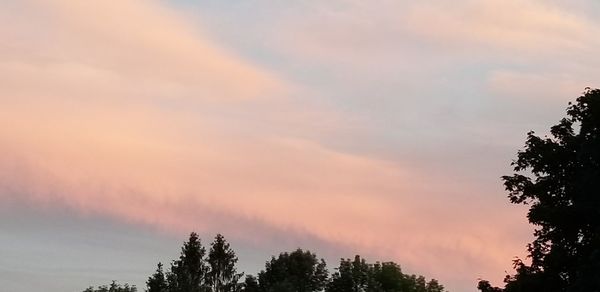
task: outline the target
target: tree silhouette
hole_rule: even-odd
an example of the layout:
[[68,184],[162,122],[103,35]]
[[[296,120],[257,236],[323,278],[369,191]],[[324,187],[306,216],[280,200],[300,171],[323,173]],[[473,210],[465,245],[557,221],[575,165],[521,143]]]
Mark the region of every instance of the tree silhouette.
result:
[[[413,289],[413,291],[424,291],[425,287],[425,279],[421,276],[417,277],[413,275],[412,277],[403,274],[399,265],[393,262],[385,262],[383,263],[376,263],[372,266],[370,286],[370,291],[394,292],[398,291],[411,291],[408,289]],[[419,281],[422,284],[419,286]]]
[[258,276],[260,288],[266,292],[305,292],[320,291],[325,288],[328,280],[328,273],[324,259],[317,260],[317,256],[309,251],[298,249],[290,253],[282,253],[276,258],[274,257],[266,263],[265,270],[260,272]]
[[600,291],[600,90],[587,88],[574,104],[569,104],[566,117],[550,129],[550,137],[538,137],[532,131],[528,133],[524,150],[518,152],[517,158],[513,163],[515,174],[502,177],[511,202],[517,204],[525,204],[530,206],[527,218],[536,228],[534,233],[535,239],[528,246],[528,257],[532,260],[529,266],[519,259],[514,262],[516,274],[505,278],[505,291]]
[[246,276],[245,280],[242,286],[242,291],[247,292],[258,292],[262,291],[260,288],[257,278],[251,275],[247,275],[249,276]]
[[424,289],[428,292],[444,292],[444,286],[439,283],[436,279],[431,279],[426,285],[426,289]]
[[206,283],[206,278],[208,269],[205,262],[205,255],[206,251],[196,233],[192,232],[189,237],[188,241],[184,243],[179,260],[174,261],[171,266],[171,271],[167,276],[168,287],[170,292],[201,292],[210,291],[208,286]]
[[168,287],[166,279],[163,271],[163,267],[162,263],[158,262],[157,268],[155,272],[152,276],[151,275],[146,283],[147,287],[147,292],[167,292]]
[[480,280],[477,287],[480,291],[485,292],[500,292],[504,291],[502,289],[497,287],[493,287],[489,282],[489,281],[484,280]]
[[210,270],[207,274],[207,283],[213,292],[229,292],[238,291],[239,289],[238,281],[242,277],[243,273],[237,273],[235,266],[238,260],[236,254],[221,234],[217,234],[214,241],[211,245],[207,261],[210,268]]
[[326,291],[331,292],[357,292],[366,291],[369,283],[371,267],[358,255],[356,255],[354,261],[347,259],[341,259],[340,264],[335,273],[334,273]]
[[111,281],[113,282],[109,285],[102,285],[95,289],[94,287],[90,287],[82,291],[85,292],[137,292],[137,289],[135,285],[130,286],[129,284],[120,285],[115,281]]
[[[239,283],[243,273],[236,273],[237,255],[222,235],[217,234],[207,255],[198,234],[192,232],[187,241],[183,245],[179,259],[172,262],[170,271],[164,272],[162,263],[158,263],[155,271],[146,282],[146,292],[314,292],[318,291],[335,292],[443,292],[444,288],[434,279],[428,282],[421,276],[403,274],[398,264],[391,262],[368,264],[358,254],[353,260],[343,259],[330,280],[325,261],[309,251],[298,249],[290,253],[284,252],[265,263],[265,269],[259,273],[257,277],[250,275],[246,276],[244,282]],[[136,287],[126,284],[122,286],[113,281],[111,285],[88,288],[82,292],[137,292]],[[483,290],[487,292],[497,292],[494,290]]]
[[443,292],[445,288],[434,279],[427,282],[423,276],[409,275],[403,274],[399,265],[393,262],[387,262],[371,264],[366,263],[364,259],[357,255],[353,261],[349,259],[341,259],[340,265],[337,269],[327,287],[326,292],[425,292]]

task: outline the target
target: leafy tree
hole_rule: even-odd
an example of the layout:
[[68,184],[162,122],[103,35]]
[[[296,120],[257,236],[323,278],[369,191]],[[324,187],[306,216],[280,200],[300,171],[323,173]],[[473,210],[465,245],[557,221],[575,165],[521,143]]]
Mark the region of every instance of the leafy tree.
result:
[[424,289],[428,292],[444,292],[444,286],[439,283],[436,279],[431,279],[426,285],[426,289]]
[[415,292],[441,292],[445,291],[443,286],[435,279],[431,279],[428,283],[424,276],[411,275],[403,274],[401,268],[397,263],[391,262],[384,262],[382,263],[375,263],[372,267],[369,291],[376,292],[402,292],[406,291]]
[[367,263],[357,255],[353,261],[349,259],[342,259],[339,267],[333,275],[331,280],[326,290],[328,292],[441,292],[445,291],[443,286],[439,284],[437,280],[433,279],[428,282],[423,276],[409,275],[403,274],[399,265],[393,262],[387,262],[371,264]]
[[168,287],[166,279],[163,271],[163,267],[162,263],[159,262],[157,266],[156,272],[150,277],[146,283],[147,287],[147,292],[167,292]]
[[266,263],[265,270],[260,272],[258,277],[260,288],[266,292],[305,292],[320,291],[324,289],[328,281],[328,273],[324,259],[317,260],[317,256],[309,251],[297,250],[290,253],[281,253],[278,258],[272,257],[272,259]]
[[497,287],[493,287],[489,282],[489,281],[484,280],[480,280],[477,287],[480,291],[485,292],[502,292],[502,289]]
[[188,241],[184,243],[179,260],[174,261],[171,265],[171,270],[167,277],[168,288],[170,292],[202,292],[209,291],[209,288],[206,283],[206,279],[208,268],[205,262],[206,249],[202,245],[197,233],[192,232],[189,237]]
[[238,260],[235,252],[231,249],[230,245],[221,234],[217,234],[214,241],[211,245],[207,261],[210,268],[210,270],[207,274],[207,282],[213,292],[231,292],[240,290],[238,282],[243,273],[237,273],[235,266]]
[[352,262],[350,259],[341,259],[340,265],[335,273],[334,273],[326,291],[333,292],[357,292],[366,291],[369,281],[370,266],[357,254]]
[[[403,274],[399,265],[393,262],[387,262],[381,263],[377,262],[372,266],[370,274],[371,279],[368,291],[387,292],[412,291],[407,289],[416,285],[406,285],[409,283],[410,279]],[[413,291],[419,291],[418,289]]]
[[[533,132],[528,133],[524,150],[518,152],[517,158],[513,163],[515,174],[503,177],[510,201],[515,204],[525,204],[530,206],[527,218],[536,228],[534,233],[535,239],[527,246],[531,264],[526,264],[518,259],[514,262],[516,274],[505,278],[505,292],[520,291],[600,291],[600,90],[587,88],[574,104],[569,104],[566,117],[550,129],[550,137],[539,137]],[[480,287],[489,288],[485,283],[480,283]]]

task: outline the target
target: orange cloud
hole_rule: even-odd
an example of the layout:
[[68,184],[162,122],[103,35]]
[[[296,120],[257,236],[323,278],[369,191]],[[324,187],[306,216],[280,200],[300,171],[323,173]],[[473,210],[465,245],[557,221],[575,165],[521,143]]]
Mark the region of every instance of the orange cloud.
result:
[[[450,264],[472,274],[483,270],[493,274],[513,256],[516,249],[513,238],[504,238],[512,222],[499,226],[500,214],[480,222],[445,205],[450,201],[473,199],[460,194],[481,191],[436,175],[431,176],[406,166],[333,149],[306,134],[307,129],[295,127],[309,117],[322,122],[314,122],[313,127],[338,127],[330,116],[310,116],[310,110],[281,104],[290,86],[273,74],[228,52],[175,16],[173,12],[151,1],[102,2],[28,1],[0,9],[1,19],[7,19],[0,34],[9,44],[0,53],[0,124],[0,191],[0,199],[15,198],[35,204],[68,206],[83,213],[99,214],[169,230],[225,231],[248,240],[255,240],[254,228],[282,230],[292,233],[305,233],[334,245],[347,245],[360,250],[377,250],[376,255],[391,256],[418,271],[448,280],[447,269]],[[447,264],[434,266],[441,258]],[[259,98],[278,96],[277,100]]]
[[[81,212],[115,217],[129,222],[148,224],[165,230],[184,232],[193,229],[206,232],[225,232],[250,241],[256,241],[256,225],[294,233],[305,233],[332,244],[351,247],[358,252],[371,251],[377,256],[395,258],[414,270],[428,272],[437,277],[445,277],[445,268],[431,263],[451,261],[455,267],[470,273],[492,270],[509,263],[505,260],[515,255],[513,240],[503,237],[510,232],[499,225],[491,231],[489,225],[503,218],[491,216],[480,223],[441,204],[445,196],[456,196],[457,201],[461,199],[459,192],[470,190],[439,177],[431,177],[378,160],[337,152],[311,141],[273,137],[237,137],[195,125],[190,132],[181,132],[187,117],[164,116],[164,112],[142,111],[132,108],[104,108],[97,106],[69,111],[46,104],[42,106],[12,107],[9,113],[0,118],[0,152],[10,154],[0,158],[0,185],[4,196],[18,195],[23,200],[48,206],[65,205]],[[429,179],[437,182],[435,187],[424,187]]]
[[[39,79],[38,89],[55,86],[69,86],[73,90],[85,88],[89,90],[90,86],[115,86],[132,96],[141,95],[168,95],[206,99],[233,99],[272,96],[274,90],[283,90],[286,86],[273,75],[217,45],[198,29],[187,23],[173,11],[161,6],[154,1],[98,2],[77,2],[58,0],[25,1],[21,4],[14,4],[2,12],[7,27],[12,29],[0,31],[9,44],[3,53],[8,62],[2,64],[12,73],[6,83]],[[154,91],[142,91],[150,85]]]

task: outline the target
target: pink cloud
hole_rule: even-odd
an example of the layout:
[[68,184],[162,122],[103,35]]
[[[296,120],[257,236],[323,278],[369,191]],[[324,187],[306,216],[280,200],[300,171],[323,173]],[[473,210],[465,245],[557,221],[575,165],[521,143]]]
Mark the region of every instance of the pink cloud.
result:
[[[503,237],[510,232],[510,225],[496,225],[502,216],[491,216],[482,222],[470,221],[470,217],[441,205],[445,195],[461,198],[459,193],[478,191],[456,185],[440,177],[429,177],[419,172],[365,157],[337,152],[310,141],[280,138],[244,139],[211,134],[200,127],[194,128],[196,135],[176,132],[184,126],[174,117],[166,118],[159,113],[141,113],[134,110],[112,109],[107,112],[81,108],[81,114],[65,113],[45,105],[43,109],[28,108],[26,113],[32,116],[26,120],[21,118],[25,111],[14,108],[0,120],[1,138],[0,151],[11,154],[0,160],[1,182],[4,196],[16,193],[23,200],[48,206],[65,205],[81,212],[115,217],[128,222],[146,224],[170,231],[183,232],[194,229],[205,232],[226,232],[244,240],[255,241],[256,229],[286,230],[293,233],[306,233],[330,244],[351,247],[358,252],[370,252],[381,258],[394,258],[415,270],[442,278],[452,277],[440,262],[452,262],[456,269],[462,269],[468,274],[498,270],[498,266],[504,267],[517,250],[512,239]],[[429,179],[436,181],[436,187],[424,187]],[[490,231],[490,224],[496,224]]]
[[[286,104],[286,93],[294,87],[274,74],[219,47],[212,40],[177,18],[173,12],[151,1],[129,1],[116,4],[57,1],[30,2],[15,4],[0,13],[13,23],[10,30],[0,30],[0,37],[12,41],[0,53],[0,100],[0,181],[0,199],[16,199],[44,206],[68,206],[84,214],[100,214],[128,222],[150,225],[168,231],[226,231],[246,240],[255,240],[254,229],[276,230],[307,234],[332,245],[351,246],[359,252],[373,250],[375,256],[392,257],[419,272],[451,281],[481,272],[490,277],[507,268],[511,257],[523,247],[515,238],[506,237],[516,219],[503,222],[505,213],[494,215],[489,204],[474,213],[489,215],[484,219],[457,211],[452,202],[475,199],[465,194],[488,191],[476,185],[469,186],[453,181],[451,176],[430,175],[404,165],[334,149],[314,138],[315,127],[338,129],[336,113],[315,113],[301,106]],[[307,118],[315,120],[310,130],[302,127]],[[477,199],[457,210],[471,210]],[[284,125],[259,128],[260,122]]]
[[[285,85],[272,74],[220,47],[202,32],[183,21],[176,12],[166,8],[153,1],[129,1],[121,3],[56,1],[27,1],[9,6],[2,13],[11,29],[0,31],[9,44],[2,53],[11,61],[2,64],[14,74],[9,82],[36,78],[40,75],[55,75],[42,77],[38,88],[45,86],[66,86],[89,89],[90,85],[102,86],[107,84],[118,85],[120,90],[128,90],[131,95],[158,95],[173,94],[179,96],[208,99],[236,99],[252,97],[263,97],[277,90],[284,90]],[[140,88],[146,88],[151,84],[154,90],[140,92]],[[234,79],[236,86],[231,86]]]

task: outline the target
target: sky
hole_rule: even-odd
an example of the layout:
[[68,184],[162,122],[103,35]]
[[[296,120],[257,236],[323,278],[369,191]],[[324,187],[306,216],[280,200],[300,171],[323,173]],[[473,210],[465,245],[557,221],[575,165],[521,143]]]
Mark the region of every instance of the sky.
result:
[[598,3],[591,0],[286,1],[132,0],[124,1],[0,0],[0,163],[0,285],[7,291],[75,291],[116,280],[142,286],[159,261],[168,263],[177,257],[182,242],[195,230],[207,245],[217,233],[223,233],[238,253],[240,270],[255,274],[270,256],[299,247],[314,251],[334,269],[339,259],[361,254],[369,261],[396,261],[407,272],[438,279],[451,291],[474,291],[478,277],[500,284],[515,256],[523,257],[533,229],[525,220],[526,208],[509,204],[500,177],[511,173],[510,163],[530,130],[543,134],[564,115],[564,108],[588,87],[598,86],[600,73]]

